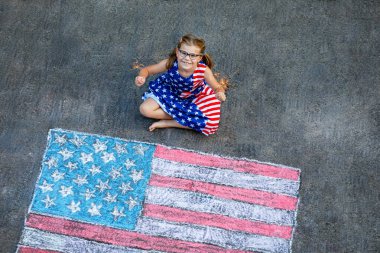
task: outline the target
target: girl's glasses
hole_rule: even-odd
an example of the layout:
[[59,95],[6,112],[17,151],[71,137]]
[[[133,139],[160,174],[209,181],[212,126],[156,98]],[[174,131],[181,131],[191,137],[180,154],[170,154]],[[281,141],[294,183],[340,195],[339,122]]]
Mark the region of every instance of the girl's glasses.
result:
[[188,57],[192,60],[194,60],[198,57],[203,56],[202,54],[195,54],[189,53],[180,49],[178,49],[180,54],[182,58],[186,58],[186,56],[190,56]]

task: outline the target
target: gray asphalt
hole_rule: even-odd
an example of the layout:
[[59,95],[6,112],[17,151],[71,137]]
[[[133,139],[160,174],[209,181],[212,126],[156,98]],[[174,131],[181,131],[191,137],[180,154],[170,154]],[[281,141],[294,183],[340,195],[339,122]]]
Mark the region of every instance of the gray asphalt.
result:
[[[0,240],[1,252],[15,252],[38,175],[49,128],[60,128],[144,141],[229,156],[242,157],[291,166],[302,169],[299,210],[292,252],[380,252],[379,220],[380,200],[379,150],[380,142],[380,2],[376,0],[320,1],[301,0],[297,1],[148,1],[94,0],[89,1],[1,0],[0,5]],[[152,121],[141,116],[138,111],[141,95],[146,89],[134,87],[133,80],[138,71],[130,68],[135,59],[146,66],[164,58],[175,45],[179,37],[189,31],[204,38],[216,64],[215,71],[230,77],[231,87],[227,93],[227,101],[223,104],[220,130],[215,136],[205,137],[192,131],[177,129],[158,130],[152,133],[146,130]]]

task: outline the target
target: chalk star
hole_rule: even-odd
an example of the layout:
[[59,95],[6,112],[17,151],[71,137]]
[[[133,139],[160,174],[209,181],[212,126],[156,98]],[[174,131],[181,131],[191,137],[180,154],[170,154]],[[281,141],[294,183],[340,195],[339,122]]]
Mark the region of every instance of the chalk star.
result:
[[127,169],[129,169],[134,166],[136,166],[133,160],[127,159],[125,163],[124,164]]
[[91,207],[88,209],[88,213],[89,212],[91,216],[101,216],[100,210],[102,206],[103,205],[96,205],[95,203],[91,203]]
[[144,156],[145,151],[149,149],[149,147],[145,146],[142,145],[142,144],[138,144],[140,145],[134,146],[134,148],[135,152],[140,155]]
[[136,199],[135,197],[135,199],[131,197],[130,198],[128,201],[125,201],[126,205],[127,203],[129,207],[129,210],[132,210],[138,203]]
[[88,200],[94,197],[95,197],[95,190],[91,191],[90,189],[86,189],[86,192],[85,193],[81,193],[81,195],[85,197],[86,200]]
[[74,200],[72,200],[70,204],[69,206],[68,204],[68,208],[72,211],[70,212],[75,213],[81,210],[80,207],[80,202],[79,200],[76,204]]
[[98,178],[98,182],[99,184],[94,187],[99,188],[99,191],[102,192],[106,190],[106,189],[110,189],[112,188],[108,185],[109,181],[108,179],[106,182],[104,182],[99,179]]
[[46,180],[44,180],[42,185],[37,186],[42,190],[43,193],[50,191],[53,191],[52,186],[54,185],[52,184],[48,184]]
[[66,164],[67,169],[68,167],[70,171],[72,171],[78,168],[78,164],[76,163],[68,162],[67,166]]
[[126,215],[122,212],[124,212],[124,208],[122,207],[120,210],[120,212],[116,206],[115,205],[113,212],[111,213],[114,217],[114,219],[115,221],[119,219],[121,217],[125,217]]
[[100,167],[98,166],[93,165],[89,170],[93,176],[94,175],[95,175],[102,172],[100,169]]
[[80,186],[88,183],[87,179],[87,175],[83,176],[77,175],[77,178],[72,181],[74,182]]
[[127,148],[126,150],[126,146],[118,143],[116,143],[114,148],[118,154],[121,154],[128,153]]
[[108,192],[107,191],[106,197],[105,197],[102,199],[110,203],[116,202],[117,194],[113,195],[113,196]]
[[70,159],[73,155],[74,152],[67,150],[69,149],[65,149],[63,150],[59,150],[61,151],[57,152],[63,156],[63,159],[64,161]]
[[93,162],[94,160],[92,156],[92,153],[88,154],[83,152],[81,153],[81,157],[79,158],[84,165],[90,162]]
[[61,146],[65,144],[66,142],[66,135],[61,136],[57,134],[55,134],[55,140],[54,142],[59,144]]
[[75,146],[79,147],[83,145],[84,143],[84,141],[86,137],[82,137],[82,138],[76,135],[73,137],[75,138],[69,141],[75,145]]
[[133,188],[131,187],[129,182],[127,183],[122,182],[122,185],[118,188],[121,190],[122,194],[126,194],[127,191],[133,190]]
[[136,183],[143,178],[143,173],[142,169],[141,171],[132,170],[132,174],[130,176],[132,179],[134,183]]
[[122,176],[121,171],[122,168],[120,167],[119,169],[115,169],[113,166],[112,169],[110,173],[110,175],[112,178],[113,179],[117,179],[117,178]]
[[73,195],[72,186],[67,187],[65,186],[61,186],[61,190],[59,192],[61,193],[62,197],[66,197],[70,195]]
[[57,167],[58,166],[58,162],[57,158],[51,157],[50,159],[45,162],[45,163],[48,167],[48,169],[50,169],[54,167]]
[[45,204],[45,208],[49,208],[51,206],[56,205],[54,202],[55,198],[53,199],[52,200],[48,194],[43,201],[42,199],[43,204],[44,202]]
[[103,152],[103,156],[101,157],[104,163],[107,163],[111,161],[115,161],[116,160],[113,153]]
[[54,181],[55,182],[56,182],[64,178],[65,173],[61,173],[57,170],[56,169],[52,175],[51,175]]
[[96,140],[96,141],[93,145],[94,148],[96,153],[101,152],[106,150],[107,148],[106,142],[102,142],[98,140]]

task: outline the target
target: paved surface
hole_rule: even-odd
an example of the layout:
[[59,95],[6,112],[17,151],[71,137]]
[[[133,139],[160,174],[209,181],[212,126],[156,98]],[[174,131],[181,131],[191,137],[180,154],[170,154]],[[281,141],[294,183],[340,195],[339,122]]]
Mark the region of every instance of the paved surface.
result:
[[[380,1],[345,1],[159,1],[33,1],[3,0],[0,4],[0,222],[0,245],[2,252],[14,252],[32,196],[46,142],[47,130],[56,127],[169,145],[224,155],[244,157],[302,168],[301,200],[298,216],[298,226],[294,236],[293,252],[379,252],[379,190],[380,52]],[[151,133],[146,130],[152,121],[139,115],[140,95],[145,91],[132,85],[136,70],[131,70],[131,64],[136,59],[145,64],[156,62],[168,53],[181,35],[187,32],[192,32],[206,38],[208,51],[214,58],[217,72],[232,75],[232,86],[228,93],[228,101],[224,103],[221,127],[217,135],[208,138],[190,131],[176,129],[162,130]]]

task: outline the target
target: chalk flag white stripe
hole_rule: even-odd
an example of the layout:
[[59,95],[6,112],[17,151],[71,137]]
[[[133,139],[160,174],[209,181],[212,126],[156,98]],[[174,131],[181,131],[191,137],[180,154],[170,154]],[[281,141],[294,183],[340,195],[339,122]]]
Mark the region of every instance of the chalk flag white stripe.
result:
[[294,226],[295,212],[286,210],[276,209],[266,207],[258,205],[254,205],[232,200],[227,200],[215,197],[205,194],[198,193],[174,189],[160,187],[148,186],[146,192],[146,196],[145,203],[179,208],[187,210],[224,215],[235,218],[251,220],[252,221],[260,221],[272,224],[291,226]]
[[175,238],[181,240],[211,244],[227,248],[245,250],[277,252],[289,252],[289,241],[282,239],[257,235],[234,231],[228,231],[223,229],[211,227],[191,225],[192,224],[181,224],[173,222],[167,222],[160,220],[148,218],[140,218],[136,227],[136,231],[154,236],[161,236]]
[[250,173],[235,172],[231,170],[199,166],[197,166],[170,161],[157,158],[154,158],[152,162],[152,173],[164,176],[182,178],[218,184],[244,188],[247,189],[254,189],[266,191],[274,193],[285,194],[292,196],[296,196],[298,191],[299,185],[298,181],[263,176]]
[[130,248],[91,241],[85,239],[53,233],[42,231],[38,229],[29,228],[25,228],[21,237],[20,244],[34,248],[50,250],[68,253],[98,252],[117,253],[162,253],[161,251],[150,251]]

